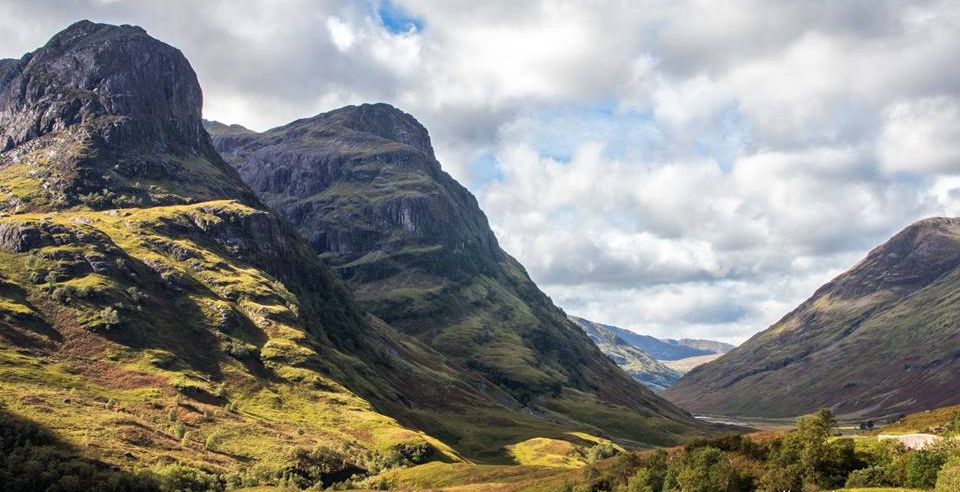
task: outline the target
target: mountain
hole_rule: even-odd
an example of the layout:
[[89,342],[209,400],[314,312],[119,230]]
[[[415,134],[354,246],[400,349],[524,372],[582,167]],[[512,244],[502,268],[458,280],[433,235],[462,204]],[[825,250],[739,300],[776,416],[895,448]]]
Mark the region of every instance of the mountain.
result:
[[674,340],[670,339],[664,340],[669,343],[706,351],[712,354],[724,354],[736,347],[734,345],[723,342],[701,339],[694,339],[684,338],[679,340]]
[[914,223],[865,256],[857,265],[818,289],[813,296],[766,330],[719,359],[691,371],[665,393],[669,398],[693,411],[725,415],[782,417],[798,415],[828,406],[838,414],[851,417],[876,417],[899,414],[960,403],[960,326],[956,321],[960,315],[960,218],[931,218]]
[[214,149],[200,119],[201,92],[195,74],[181,53],[132,26],[113,26],[82,21],[54,36],[46,45],[16,61],[4,61],[0,89],[0,192],[0,376],[2,414],[50,429],[58,439],[107,465],[130,470],[154,463],[179,463],[218,473],[299,474],[309,483],[331,483],[365,470],[432,459],[460,461],[460,454],[424,431],[432,414],[464,408],[504,410],[492,392],[475,389],[487,383],[454,370],[436,353],[357,308],[347,288],[285,221],[263,205]]
[[[610,364],[596,363],[580,344],[567,349],[565,340],[537,340],[544,353],[584,355],[563,366],[583,382],[536,401],[523,401],[478,370],[470,370],[368,312],[345,284],[288,222],[265,205],[216,151],[200,117],[202,96],[196,75],[180,51],[149,36],[142,28],[78,22],[53,37],[46,45],[17,60],[0,60],[0,434],[5,455],[87,475],[125,470],[114,479],[133,483],[128,489],[149,490],[158,478],[214,473],[233,484],[330,485],[357,474],[432,460],[512,462],[506,447],[534,439],[561,440],[568,449],[595,445],[606,434],[636,445],[674,442],[714,430],[631,382]],[[389,119],[363,122],[378,131],[403,139],[403,129],[391,129]],[[0,461],[0,476],[23,473],[14,460]],[[36,488],[61,475],[37,471]],[[494,313],[512,312],[516,305],[490,303]],[[596,418],[576,420],[567,416],[597,410]]]
[[652,336],[639,334],[629,330],[610,325],[600,325],[625,341],[639,348],[658,361],[669,361],[714,354],[728,347],[732,347],[727,344],[705,340],[681,339],[683,340],[661,339]]
[[436,159],[427,130],[411,116],[387,104],[365,104],[335,110],[260,133],[212,122],[207,124],[218,152],[235,167],[258,196],[292,222],[315,250],[346,280],[360,305],[389,324],[429,345],[462,370],[491,381],[534,414],[574,425],[597,429],[624,442],[665,443],[703,430],[704,426],[628,377],[602,353],[531,280],[521,265],[500,248],[475,198],[443,170]]
[[581,318],[570,316],[571,320],[583,329],[584,331],[603,353],[612,360],[629,375],[652,390],[659,391],[668,387],[681,377],[681,373],[668,367],[652,358],[642,350],[623,340],[603,325]]

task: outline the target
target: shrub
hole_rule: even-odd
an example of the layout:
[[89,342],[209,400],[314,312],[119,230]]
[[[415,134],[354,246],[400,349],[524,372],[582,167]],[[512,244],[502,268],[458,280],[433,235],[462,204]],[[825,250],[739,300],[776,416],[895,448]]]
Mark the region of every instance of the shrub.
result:
[[650,471],[646,468],[640,468],[633,476],[629,478],[626,484],[618,488],[618,492],[653,492],[653,488],[650,484]]
[[226,396],[226,389],[225,384],[226,383],[223,382],[219,383],[216,389],[215,394],[217,397],[222,398]]
[[168,419],[170,422],[174,422],[178,421],[178,413],[176,408],[171,408],[168,413]]
[[936,484],[939,471],[944,464],[945,458],[942,454],[926,450],[920,450],[907,455],[904,481],[903,485],[907,487],[918,488],[933,488]]
[[587,461],[590,463],[594,463],[598,461],[612,457],[619,453],[619,450],[611,443],[605,442],[596,445],[590,448],[587,453]]
[[218,450],[223,441],[223,434],[218,430],[216,430],[209,435],[208,435],[205,441],[204,446],[205,450],[214,452]]
[[163,490],[176,491],[195,491],[220,492],[225,490],[225,485],[218,476],[205,473],[205,472],[186,466],[174,464],[156,469],[154,472]]
[[882,487],[890,484],[886,481],[886,470],[880,466],[873,466],[867,468],[856,470],[850,473],[846,482],[845,487],[851,488]]
[[960,455],[951,458],[940,470],[937,477],[936,488],[936,492],[954,492],[960,490]]
[[174,432],[178,439],[183,440],[186,434],[186,428],[185,424],[181,421],[176,421],[174,428]]

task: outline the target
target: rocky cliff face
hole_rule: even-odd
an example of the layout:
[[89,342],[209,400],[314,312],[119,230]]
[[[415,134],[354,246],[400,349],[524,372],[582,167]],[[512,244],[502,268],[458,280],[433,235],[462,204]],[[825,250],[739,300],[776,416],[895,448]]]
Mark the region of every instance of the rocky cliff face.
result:
[[0,210],[15,211],[61,209],[82,205],[95,208],[126,207],[181,203],[206,199],[237,198],[252,202],[254,198],[236,175],[217,155],[210,145],[200,117],[202,95],[195,74],[180,51],[154,39],[139,27],[103,25],[81,20],[54,37],[45,46],[17,60],[5,60],[0,67],[0,148],[4,153],[0,178]]
[[[348,263],[372,251],[392,252],[423,243],[495,257],[501,255],[495,239],[473,196],[442,170],[435,158],[427,131],[411,116],[383,103],[349,107],[295,122],[262,135],[244,129],[210,123],[217,149],[241,174],[255,192],[291,220],[318,251],[336,253],[339,264]],[[368,193],[371,199],[362,198],[361,193]]]
[[290,220],[323,258],[344,277],[362,306],[397,328],[420,339],[465,370],[494,382],[532,411],[591,426],[615,413],[623,427],[604,430],[621,438],[652,442],[700,427],[692,418],[626,377],[532,282],[520,264],[500,249],[474,196],[443,171],[435,158],[426,130],[411,116],[385,104],[350,106],[261,133],[215,123],[207,124],[218,150],[260,197]]
[[960,327],[955,322],[958,312],[957,289],[960,284],[960,219],[934,218],[913,224],[871,252],[860,263],[817,290],[814,295],[781,320],[716,361],[694,369],[666,393],[669,398],[696,411],[752,416],[794,416],[822,407],[832,407],[840,415],[871,416],[895,415],[960,402],[960,381],[955,376],[960,367]]

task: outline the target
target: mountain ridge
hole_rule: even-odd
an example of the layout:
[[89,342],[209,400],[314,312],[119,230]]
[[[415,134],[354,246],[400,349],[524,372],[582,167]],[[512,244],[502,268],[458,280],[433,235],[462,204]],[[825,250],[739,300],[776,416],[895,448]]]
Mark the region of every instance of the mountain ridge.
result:
[[[329,264],[345,278],[362,306],[404,332],[420,339],[465,369],[483,375],[522,402],[566,420],[596,422],[599,414],[589,409],[603,401],[642,411],[630,419],[645,415],[666,418],[665,429],[671,419],[698,427],[685,412],[673,408],[629,379],[597,349],[535,285],[518,262],[501,250],[474,196],[442,170],[419,131],[404,112],[383,103],[346,107],[258,133],[207,121],[218,151],[234,166],[260,197],[287,217]],[[393,112],[410,142],[385,139],[397,126],[362,131],[364,114]],[[617,430],[639,437],[650,427],[639,419],[631,430],[621,425]]]
[[878,417],[958,403],[955,373],[960,365],[960,331],[955,324],[955,287],[960,280],[960,219],[934,217],[914,223],[868,253],[864,259],[817,290],[811,297],[770,327],[721,358],[691,371],[664,394],[694,411],[710,411],[721,414],[757,416],[793,416],[823,405],[841,415]]
[[[479,371],[468,371],[417,338],[402,333],[358,304],[357,297],[285,219],[264,204],[215,150],[201,119],[202,96],[196,75],[180,51],[150,37],[142,28],[80,21],[22,59],[0,65],[0,131],[4,148],[0,155],[0,404],[4,413],[48,427],[61,441],[108,468],[139,469],[146,463],[174,463],[241,480],[327,486],[355,475],[428,461],[513,462],[505,447],[532,439],[560,439],[575,450],[596,445],[609,433],[634,446],[672,443],[716,430],[642,390],[621,396],[638,428],[625,431],[609,421],[626,413],[626,406],[605,408],[607,420],[582,421],[571,417],[597,406],[589,385],[569,390],[552,409],[538,401],[522,401]],[[433,154],[410,121],[400,117],[377,127],[369,142],[384,143],[383,135],[399,138],[383,155],[406,157]],[[369,223],[390,219],[420,232],[418,217],[403,213],[421,198],[401,199]],[[349,234],[321,244],[364,245],[376,238]],[[451,239],[451,247],[483,252],[483,235],[468,244]],[[357,146],[336,151],[356,157],[368,150]],[[465,236],[477,223],[456,222]]]

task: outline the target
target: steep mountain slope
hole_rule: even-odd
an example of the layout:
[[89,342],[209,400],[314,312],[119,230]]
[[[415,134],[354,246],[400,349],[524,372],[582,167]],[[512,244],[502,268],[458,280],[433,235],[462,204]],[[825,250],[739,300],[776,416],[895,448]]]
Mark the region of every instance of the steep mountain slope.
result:
[[694,369],[664,394],[695,412],[748,416],[793,416],[828,406],[844,416],[883,416],[960,403],[960,323],[960,219],[932,218],[913,224],[871,252],[860,263],[817,290],[813,296],[775,324],[716,361]]
[[[595,442],[570,431],[600,434],[604,430],[532,413],[488,380],[450,365],[439,353],[358,308],[351,293],[292,227],[263,205],[214,149],[200,119],[201,94],[195,74],[179,51],[152,38],[139,28],[82,22],[72,25],[23,59],[0,62],[0,207],[0,412],[3,422],[28,420],[50,430],[64,445],[107,467],[131,469],[178,462],[248,482],[326,484],[366,471],[429,460],[458,461],[462,456],[509,463],[504,446],[535,437],[561,439],[587,447]],[[671,441],[692,431],[682,417],[660,416],[650,411],[642,417],[649,425],[650,442]]]
[[569,316],[571,320],[583,329],[588,336],[600,349],[607,356],[629,375],[649,388],[658,391],[667,388],[680,378],[681,373],[670,368],[652,358],[640,349],[628,343],[617,336],[605,326],[579,317]]
[[429,349],[403,337],[355,307],[347,290],[290,227],[265,208],[214,150],[200,120],[201,93],[194,72],[178,50],[153,39],[138,27],[83,23],[74,24],[19,61],[5,62],[0,87],[0,135],[6,143],[0,157],[0,384],[4,410],[50,428],[70,444],[109,464],[128,467],[177,461],[219,472],[244,470],[274,477],[282,473],[301,473],[323,483],[392,461],[457,460],[457,453],[434,438],[398,423],[417,421],[413,406],[438,407],[450,391],[483,406],[493,404],[444,364]]
[[682,411],[635,383],[606,358],[531,281],[521,265],[500,249],[474,197],[439,167],[426,130],[411,116],[385,104],[350,106],[261,133],[215,123],[207,124],[218,150],[262,199],[290,220],[323,258],[343,276],[363,306],[402,331],[411,334],[447,356],[456,365],[493,382],[533,412],[561,422],[598,427],[618,438],[647,443],[669,442],[705,428]]

